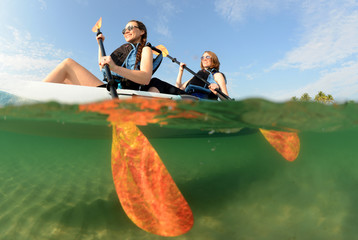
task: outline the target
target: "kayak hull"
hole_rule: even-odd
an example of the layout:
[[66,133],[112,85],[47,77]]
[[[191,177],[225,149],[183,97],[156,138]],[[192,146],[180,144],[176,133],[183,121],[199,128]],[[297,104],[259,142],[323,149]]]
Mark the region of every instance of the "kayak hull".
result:
[[[2,82],[0,86],[0,92],[4,92],[12,95],[18,98],[18,101],[25,102],[25,101],[30,102],[30,101],[37,102],[46,102],[53,101],[65,104],[82,104],[107,100],[113,99],[106,88],[100,88],[74,85],[51,83],[28,81],[19,81]],[[125,99],[132,98],[133,96],[153,98],[166,98],[176,100],[182,99],[177,95],[164,94],[141,91],[122,89],[118,89],[117,92],[120,99]]]

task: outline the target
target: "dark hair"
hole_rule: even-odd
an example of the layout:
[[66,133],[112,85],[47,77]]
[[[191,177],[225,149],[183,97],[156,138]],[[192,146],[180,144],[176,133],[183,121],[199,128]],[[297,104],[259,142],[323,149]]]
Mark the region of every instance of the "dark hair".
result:
[[[208,51],[203,52],[206,53],[210,55],[212,60],[212,64],[211,64],[210,68],[214,68],[218,71],[219,71],[220,65],[220,64],[219,60],[217,56],[214,52]],[[201,63],[201,69],[204,69],[202,62]]]
[[141,22],[137,20],[132,20],[128,22],[133,22],[137,23],[139,29],[144,31],[144,33],[141,38],[141,40],[139,44],[137,54],[136,56],[135,69],[138,63],[139,63],[141,59],[141,55],[143,48],[146,44],[147,40],[147,30],[145,25]]

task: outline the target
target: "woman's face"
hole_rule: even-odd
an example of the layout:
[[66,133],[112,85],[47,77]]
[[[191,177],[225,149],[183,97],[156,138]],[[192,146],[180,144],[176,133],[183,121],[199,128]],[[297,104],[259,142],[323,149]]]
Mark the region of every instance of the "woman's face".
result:
[[141,40],[142,35],[144,34],[144,30],[140,30],[136,22],[129,22],[123,30],[122,32],[126,41],[132,43],[139,43]]
[[201,60],[202,64],[204,68],[210,68],[212,65],[212,57],[206,52],[202,55]]

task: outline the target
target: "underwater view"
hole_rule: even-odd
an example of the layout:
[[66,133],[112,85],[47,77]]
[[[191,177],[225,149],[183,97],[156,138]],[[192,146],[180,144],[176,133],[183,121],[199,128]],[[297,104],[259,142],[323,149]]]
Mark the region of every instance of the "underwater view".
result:
[[[54,102],[13,105],[10,97],[0,93],[3,105],[0,110],[0,239],[12,240],[23,239],[109,239],[164,239],[171,235],[175,239],[265,239],[325,239],[353,239],[357,236],[358,210],[356,204],[358,200],[358,151],[357,147],[358,123],[358,103],[330,104],[292,102],[276,103],[261,99],[251,99],[229,102],[198,102],[155,100],[112,101],[86,105],[62,105]],[[132,171],[139,174],[146,187],[142,188],[135,174],[123,173],[119,179],[116,170],[124,168],[120,161],[138,156],[139,162]],[[155,201],[165,202],[167,208],[148,207],[149,217],[142,203],[147,206],[157,206]],[[148,188],[157,191],[156,183],[165,181],[157,195],[145,192]],[[283,133],[278,143],[271,140],[268,133]],[[165,230],[170,224],[174,225],[172,234]],[[160,177],[156,178],[155,164],[159,166]],[[168,222],[164,224],[154,223],[157,218]],[[137,151],[127,153],[135,144]],[[293,138],[283,137],[288,132]],[[136,186],[141,194],[133,191]]]

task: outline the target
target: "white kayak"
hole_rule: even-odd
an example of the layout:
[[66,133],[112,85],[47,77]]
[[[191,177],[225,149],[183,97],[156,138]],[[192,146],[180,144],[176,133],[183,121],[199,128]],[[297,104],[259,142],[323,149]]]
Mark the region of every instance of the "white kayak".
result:
[[[20,80],[14,81],[0,81],[0,92],[10,94],[26,102],[30,101],[41,102],[45,102],[54,101],[65,104],[81,104],[113,99],[106,88],[91,87],[83,86],[41,82]],[[130,98],[136,96],[154,98],[166,98],[176,100],[182,99],[181,95],[174,95],[132,90],[122,89],[118,89],[117,92],[120,99]]]

